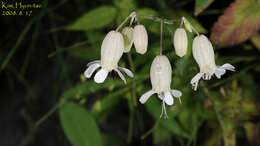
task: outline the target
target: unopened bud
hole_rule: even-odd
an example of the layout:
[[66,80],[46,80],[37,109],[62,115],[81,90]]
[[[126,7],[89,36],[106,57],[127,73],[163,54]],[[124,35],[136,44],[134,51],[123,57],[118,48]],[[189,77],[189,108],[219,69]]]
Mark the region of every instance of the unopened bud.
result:
[[192,26],[188,20],[184,17],[182,17],[182,20],[186,29],[190,32],[192,32]]
[[142,54],[146,53],[148,44],[148,35],[146,30],[144,26],[142,25],[136,25],[134,28],[133,36],[133,40],[136,50],[136,52]]
[[175,49],[176,53],[179,57],[183,57],[186,53],[187,51],[188,43],[186,31],[182,28],[177,28],[179,29],[176,29],[173,40],[173,42]]
[[131,48],[133,43],[133,35],[134,29],[131,27],[126,27],[122,30],[122,34],[124,39],[124,51],[125,53],[130,51]]

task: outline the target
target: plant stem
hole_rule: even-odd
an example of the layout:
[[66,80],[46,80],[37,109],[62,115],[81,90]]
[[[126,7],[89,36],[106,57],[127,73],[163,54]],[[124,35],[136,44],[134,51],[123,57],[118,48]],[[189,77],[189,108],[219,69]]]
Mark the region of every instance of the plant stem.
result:
[[162,42],[163,30],[163,26],[164,20],[161,20],[160,33],[160,55],[162,55],[162,49],[163,51],[162,46]]
[[152,20],[156,22],[161,22],[162,19],[163,21],[163,23],[168,24],[174,24],[179,21],[181,20],[177,19],[165,19],[157,17],[152,15],[148,15],[136,14],[138,16],[142,17],[146,19]]
[[117,27],[115,31],[117,31],[127,22],[129,18],[136,17],[136,12],[132,12],[128,17],[126,17],[124,21]]

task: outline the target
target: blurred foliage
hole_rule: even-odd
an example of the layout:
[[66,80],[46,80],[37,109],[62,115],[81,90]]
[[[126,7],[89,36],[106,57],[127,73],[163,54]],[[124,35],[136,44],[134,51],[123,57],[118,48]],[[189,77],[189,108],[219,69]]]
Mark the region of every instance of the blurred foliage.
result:
[[[20,94],[21,85],[25,90],[25,102],[30,104],[29,109],[36,109],[40,110],[33,119],[38,128],[43,127],[57,109],[59,119],[54,127],[60,127],[65,131],[57,134],[64,136],[62,141],[67,138],[66,144],[77,146],[115,146],[132,145],[189,146],[193,145],[212,146],[259,145],[260,133],[259,75],[260,69],[259,34],[253,36],[259,29],[260,16],[259,11],[259,1],[255,0],[216,1],[212,0],[198,0],[194,1],[186,0],[179,1],[173,0],[147,0],[143,1],[131,0],[120,0],[106,1],[100,0],[98,1],[62,1],[58,4],[50,2],[49,6],[33,16],[19,34],[10,31],[12,36],[19,36],[9,43],[4,42],[12,37],[7,34],[1,41],[3,47],[0,51],[1,70],[3,91],[3,96],[10,94]],[[214,78],[209,81],[201,81],[197,92],[191,89],[190,80],[200,70],[192,56],[192,42],[195,34],[187,31],[188,37],[188,52],[185,57],[180,58],[175,54],[172,42],[173,33],[180,25],[179,21],[174,25],[164,25],[163,43],[164,53],[170,60],[173,70],[172,88],[181,90],[183,94],[181,98],[182,104],[175,100],[174,106],[167,107],[169,119],[160,119],[161,107],[161,102],[154,94],[145,105],[141,105],[138,100],[143,93],[151,88],[149,74],[151,63],[155,56],[159,54],[159,46],[160,23],[141,18],[138,20],[147,28],[149,39],[148,52],[142,55],[136,53],[133,46],[129,54],[124,54],[120,61],[119,66],[131,68],[135,75],[134,79],[127,78],[126,86],[112,71],[103,84],[97,84],[92,79],[86,79],[83,74],[87,63],[100,58],[100,50],[102,41],[108,31],[114,29],[133,11],[145,15],[151,15],[169,19],[178,19],[184,16],[201,33],[207,34],[212,29],[211,38],[216,44],[215,49],[216,65],[221,65],[227,62],[236,66],[237,72],[225,74],[221,80]],[[4,17],[4,23],[12,21]],[[38,104],[29,101],[36,99]],[[224,9],[227,9],[221,17],[220,15]],[[71,6],[76,9],[72,14]],[[221,42],[228,42],[229,47]],[[45,29],[43,22],[48,23]],[[32,31],[32,36],[28,34]],[[249,37],[251,41],[246,41]],[[19,53],[24,53],[20,57]],[[43,98],[47,102],[42,102]],[[39,18],[43,17],[44,21]]]

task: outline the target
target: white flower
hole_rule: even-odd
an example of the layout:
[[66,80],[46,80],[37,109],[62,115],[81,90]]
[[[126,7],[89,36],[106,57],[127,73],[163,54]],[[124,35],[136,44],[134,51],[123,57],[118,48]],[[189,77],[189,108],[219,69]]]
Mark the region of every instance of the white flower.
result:
[[215,74],[218,79],[221,78],[222,75],[225,74],[226,70],[235,71],[235,67],[228,63],[225,64],[221,66],[216,66],[215,62],[214,53],[213,47],[211,43],[207,38],[207,37],[203,35],[199,35],[198,37],[197,35],[193,41],[193,45],[192,48],[193,56],[198,65],[199,65],[200,71],[199,73],[195,75],[191,81],[192,86],[194,90],[196,90],[198,85],[199,81],[201,78],[205,80],[210,80],[213,74],[214,75]]
[[122,30],[122,34],[124,39],[124,51],[125,53],[130,51],[131,48],[133,43],[133,33],[134,29],[131,27],[126,27]]
[[182,28],[177,28],[179,29],[176,29],[173,40],[173,42],[176,53],[179,57],[183,57],[186,53],[187,51],[188,43],[186,31]]
[[103,83],[107,76],[109,72],[113,71],[112,70],[116,71],[122,80],[126,83],[126,81],[123,75],[120,71],[121,71],[125,72],[128,76],[133,77],[133,73],[128,69],[120,67],[118,67],[118,62],[120,59],[123,53],[124,45],[124,41],[122,36],[121,33],[114,31],[110,31],[103,40],[101,48],[101,60],[99,60],[93,61],[87,64],[88,67],[84,73],[84,75],[88,78],[92,77],[91,76],[97,68],[101,67],[101,71],[100,69],[96,74],[94,78],[94,81],[97,83]]
[[136,52],[142,54],[146,53],[148,44],[148,35],[146,30],[144,26],[142,25],[137,25],[134,27],[133,38],[134,43],[136,50]]
[[179,99],[181,103],[180,97],[182,94],[180,91],[176,90],[171,90],[170,85],[171,85],[172,73],[172,69],[169,61],[167,57],[162,55],[158,56],[156,56],[152,63],[150,71],[150,78],[152,85],[152,89],[143,94],[140,98],[139,101],[143,104],[147,101],[149,97],[155,93],[156,93],[158,94],[158,98],[162,100],[162,107],[161,118],[164,112],[165,116],[166,117],[167,117],[166,106],[165,108],[165,103],[168,105],[172,105],[174,104],[174,100],[172,96],[179,98]]

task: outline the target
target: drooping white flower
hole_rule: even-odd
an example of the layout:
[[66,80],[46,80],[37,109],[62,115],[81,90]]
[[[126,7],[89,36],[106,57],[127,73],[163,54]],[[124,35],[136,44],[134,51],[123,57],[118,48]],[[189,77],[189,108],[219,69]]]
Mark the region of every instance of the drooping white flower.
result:
[[183,28],[179,28],[177,29],[176,30],[174,34],[173,41],[173,42],[176,54],[180,57],[182,57],[186,54],[188,45],[187,35],[185,30]]
[[136,49],[136,52],[142,54],[146,53],[148,44],[148,35],[146,30],[144,26],[145,25],[139,25],[141,24],[137,25],[134,27],[133,38],[134,45]]
[[150,78],[152,85],[152,89],[143,94],[140,98],[139,101],[143,104],[147,101],[149,97],[155,93],[159,94],[158,95],[158,98],[162,100],[162,107],[161,118],[163,114],[167,117],[166,106],[165,108],[165,103],[168,105],[172,105],[174,104],[174,100],[172,96],[179,98],[180,102],[181,102],[180,98],[182,94],[180,91],[176,90],[171,90],[170,85],[171,85],[172,75],[172,70],[171,65],[167,57],[163,55],[159,55],[161,56],[156,56],[152,63],[150,71]]
[[134,29],[131,27],[126,27],[122,30],[122,34],[124,39],[124,51],[125,53],[130,51],[131,48],[134,40],[133,39],[133,35]]
[[91,62],[87,64],[88,68],[85,70],[84,75],[88,78],[90,78],[94,71],[100,67],[102,68],[95,74],[94,81],[97,83],[103,83],[107,76],[109,72],[113,71],[112,70],[116,71],[122,80],[126,83],[126,81],[123,75],[120,71],[121,71],[125,72],[128,76],[132,77],[134,76],[132,72],[128,69],[120,67],[118,67],[118,62],[123,54],[124,44],[123,35],[122,37],[121,33],[114,31],[110,31],[103,40],[101,48],[101,60],[96,60]]
[[192,50],[193,56],[198,65],[199,65],[200,71],[199,73],[195,75],[191,81],[192,86],[194,90],[196,90],[198,85],[199,81],[201,78],[205,80],[210,80],[212,76],[214,73],[219,80],[224,73],[225,75],[226,70],[235,71],[235,67],[228,63],[225,64],[221,66],[216,66],[215,62],[214,53],[213,47],[211,43],[206,36],[202,35],[198,35],[200,36],[196,36],[193,42]]

